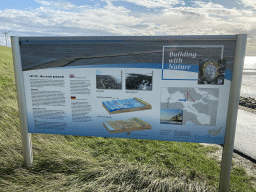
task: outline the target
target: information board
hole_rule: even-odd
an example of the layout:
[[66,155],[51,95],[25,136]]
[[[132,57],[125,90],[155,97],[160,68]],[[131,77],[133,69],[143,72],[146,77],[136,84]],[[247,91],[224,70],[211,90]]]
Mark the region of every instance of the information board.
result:
[[178,37],[19,37],[22,69],[24,83],[28,128],[28,133],[37,133],[88,136],[124,138],[207,143],[224,144],[231,80],[234,61],[236,42],[236,36],[182,36]]

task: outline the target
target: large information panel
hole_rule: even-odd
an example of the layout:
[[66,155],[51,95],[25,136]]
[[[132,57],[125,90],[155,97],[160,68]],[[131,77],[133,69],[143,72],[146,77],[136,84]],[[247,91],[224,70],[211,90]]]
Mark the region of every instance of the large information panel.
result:
[[230,87],[235,54],[236,36],[179,36],[175,37],[20,37],[20,49],[26,101],[28,128],[28,133],[37,133],[71,135],[108,137],[142,139],[224,144]]

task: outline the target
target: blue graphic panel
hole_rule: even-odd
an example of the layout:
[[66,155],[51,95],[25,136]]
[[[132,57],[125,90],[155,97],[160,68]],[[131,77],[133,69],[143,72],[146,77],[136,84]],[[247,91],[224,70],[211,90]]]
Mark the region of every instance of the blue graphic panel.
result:
[[125,99],[123,100],[118,100],[106,101],[102,102],[107,108],[110,112],[124,109],[130,109],[140,107],[144,107],[145,105],[141,103],[134,99]]

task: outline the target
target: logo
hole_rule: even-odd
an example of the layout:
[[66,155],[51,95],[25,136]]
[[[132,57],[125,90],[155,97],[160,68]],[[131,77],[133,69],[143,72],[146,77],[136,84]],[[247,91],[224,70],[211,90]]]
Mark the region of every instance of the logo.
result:
[[74,74],[70,74],[69,76],[70,78],[74,78],[76,76]]
[[217,129],[213,129],[208,131],[209,135],[213,136],[217,136],[220,132],[222,128],[222,125],[221,127]]
[[188,138],[192,137],[191,134],[191,132],[189,131],[182,131],[174,130],[174,138]]
[[206,140],[222,140],[222,137],[211,137],[208,135],[201,136],[197,135],[195,135],[195,139]]

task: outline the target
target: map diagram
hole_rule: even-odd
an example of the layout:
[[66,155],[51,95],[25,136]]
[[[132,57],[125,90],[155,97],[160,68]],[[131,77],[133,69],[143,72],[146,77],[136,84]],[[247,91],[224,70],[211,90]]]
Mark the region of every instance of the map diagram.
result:
[[[166,118],[166,113],[168,110],[172,112],[176,110],[182,111],[182,121],[181,125],[185,125],[208,126],[215,126],[216,124],[217,110],[219,93],[219,89],[215,88],[183,88],[163,87],[161,90],[161,103],[160,107],[161,107],[160,117],[163,118]],[[164,123],[168,120],[165,119]],[[180,113],[176,113],[179,115]]]

